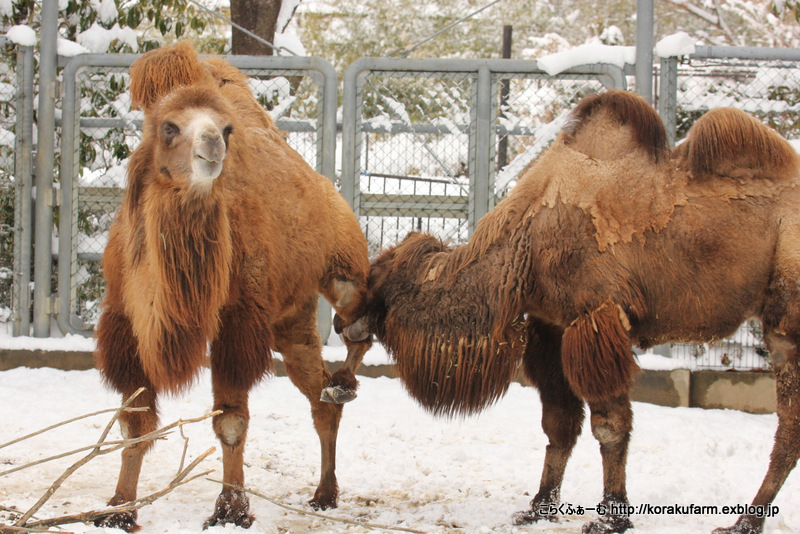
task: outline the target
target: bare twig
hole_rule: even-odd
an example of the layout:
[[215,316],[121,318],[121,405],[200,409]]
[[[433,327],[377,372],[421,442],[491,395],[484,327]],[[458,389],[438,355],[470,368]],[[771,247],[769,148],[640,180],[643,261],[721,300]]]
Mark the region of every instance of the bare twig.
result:
[[214,470],[208,470],[202,473],[186,478],[192,470],[216,450],[215,447],[211,447],[188,465],[185,469],[181,470],[165,488],[149,495],[130,502],[96,511],[91,511],[32,522],[26,526],[31,527],[46,527],[79,522],[88,523],[109,515],[134,511],[152,503],[175,489],[196,479],[210,474]]
[[[0,477],[44,463],[69,456],[89,450],[99,450],[98,455],[103,455],[117,450],[135,445],[139,443],[163,438],[167,436],[173,428],[201,421],[223,412],[216,411],[194,419],[184,420],[179,420],[171,424],[139,437],[121,440],[109,441],[86,446],[19,466],[0,472]],[[101,447],[110,447],[105,450]]]
[[366,528],[402,532],[406,532],[416,534],[425,534],[424,531],[415,530],[410,528],[394,527],[371,523],[354,521],[321,514],[298,508],[292,507],[274,500],[256,491],[236,485],[209,478],[208,480],[255,496],[265,500],[283,509],[296,513],[315,517],[326,520],[343,523]]
[[[83,415],[71,419],[60,422],[32,433],[15,439],[6,443],[0,444],[0,449],[7,447],[57,428],[80,420],[112,412],[116,412],[119,408],[110,408]],[[124,409],[125,412],[136,412],[150,410],[146,407],[129,408]]]
[[[183,425],[199,422],[222,412],[216,411],[197,418],[185,420],[181,419],[142,436],[116,441],[106,441],[108,435],[122,413],[129,411],[140,411],[148,408],[130,408],[130,404],[146,389],[141,388],[124,401],[119,408],[106,410],[71,419],[9,442],[3,446],[19,442],[71,422],[102,413],[115,412],[95,444],[21,466],[0,473],[1,476],[52,460],[89,450],[88,454],[66,469],[31,508],[17,519],[14,525],[0,525],[0,534],[12,532],[29,532],[55,525],[81,521],[88,521],[111,514],[135,510],[149,504],[178,487],[211,472],[211,470],[187,479],[190,472],[204,459],[213,452],[214,448],[208,450],[184,469],[184,464],[188,447],[188,439],[183,433]],[[177,474],[165,489],[133,502],[95,512],[90,512],[57,518],[31,522],[31,518],[52,496],[68,477],[81,467],[96,457],[141,443],[162,438],[175,428],[179,428],[185,441],[183,453]]]
[[100,436],[95,449],[86,456],[68,468],[51,486],[33,507],[26,512],[14,525],[24,527],[27,521],[51,498],[54,493],[69,476],[82,466],[93,458],[101,454],[101,447],[111,429],[118,419],[123,410],[129,406],[141,393],[145,391],[145,388],[140,388],[121,404],[121,406],[116,410]]

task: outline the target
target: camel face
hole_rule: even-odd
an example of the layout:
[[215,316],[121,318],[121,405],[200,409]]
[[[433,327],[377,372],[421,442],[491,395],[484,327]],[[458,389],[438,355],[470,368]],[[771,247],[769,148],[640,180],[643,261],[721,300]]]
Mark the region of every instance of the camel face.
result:
[[[161,161],[160,174],[162,180],[174,187],[189,187],[193,192],[205,193],[210,191],[217,178],[222,174],[224,163],[228,150],[229,138],[233,131],[232,114],[225,103],[217,96],[204,88],[182,88],[167,97],[158,108],[151,124],[156,130],[157,143],[155,149]],[[191,105],[185,105],[187,98]]]
[[223,117],[212,110],[204,109],[193,109],[165,117],[159,128],[159,148],[166,163],[161,169],[164,176],[177,184],[185,184],[198,191],[208,191],[222,172],[227,150],[229,137],[233,129],[232,125]]

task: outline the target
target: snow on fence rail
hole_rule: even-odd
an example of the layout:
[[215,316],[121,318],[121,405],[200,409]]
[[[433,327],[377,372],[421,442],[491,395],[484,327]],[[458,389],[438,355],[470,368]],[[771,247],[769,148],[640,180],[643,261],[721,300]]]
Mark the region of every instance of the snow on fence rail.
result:
[[[253,90],[287,134],[289,143],[313,166],[336,182],[358,215],[372,252],[405,236],[409,230],[425,230],[456,243],[467,240],[475,224],[513,184],[519,174],[557,134],[569,110],[585,95],[609,87],[626,88],[627,78],[618,66],[600,64],[573,68],[551,77],[534,62],[507,60],[451,60],[361,59],[344,73],[341,170],[336,168],[336,75],[329,63],[315,58],[234,58],[230,59],[251,77]],[[97,317],[97,306],[103,290],[100,262],[109,226],[123,195],[125,163],[138,142],[142,113],[130,109],[127,93],[127,68],[137,55],[84,55],[64,62],[61,132],[61,156],[53,203],[59,211],[58,245],[54,247],[57,287],[51,299],[53,309],[34,312],[54,315],[63,331],[90,334]],[[699,46],[693,55],[661,60],[658,108],[672,139],[680,139],[694,120],[706,110],[724,104],[750,111],[788,137],[800,137],[800,51]],[[15,56],[0,57],[0,208],[0,288],[0,321],[12,322],[15,334],[27,332],[30,321],[30,222],[32,215],[30,184],[31,133],[24,134],[26,110],[21,105],[23,96],[33,102],[33,69]],[[692,367],[749,369],[769,366],[756,326],[748,323],[734,338],[710,345],[673,345],[672,356],[688,359]],[[2,141],[13,131],[14,148]]]

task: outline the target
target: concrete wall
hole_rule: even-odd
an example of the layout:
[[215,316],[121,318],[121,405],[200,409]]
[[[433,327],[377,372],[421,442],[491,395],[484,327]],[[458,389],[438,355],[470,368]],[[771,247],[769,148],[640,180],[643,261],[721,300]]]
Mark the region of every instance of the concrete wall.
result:
[[[638,376],[631,394],[634,401],[651,403],[664,406],[736,409],[751,413],[770,413],[776,410],[775,378],[771,372],[740,372],[692,371],[680,369],[676,370],[645,370]],[[66,370],[82,370],[94,368],[93,354],[86,352],[43,351],[0,349],[0,371],[18,367],[49,367]],[[362,365],[358,375],[371,377],[386,376],[395,378],[394,365]],[[275,360],[275,375],[286,376],[281,360]],[[333,371],[340,367],[342,363],[330,363],[329,368]]]

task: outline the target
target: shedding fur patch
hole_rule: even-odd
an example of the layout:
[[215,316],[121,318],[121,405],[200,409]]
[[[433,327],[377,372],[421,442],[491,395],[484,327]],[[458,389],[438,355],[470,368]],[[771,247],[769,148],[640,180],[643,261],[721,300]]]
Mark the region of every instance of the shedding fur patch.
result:
[[598,401],[610,398],[629,390],[639,369],[634,359],[628,333],[630,325],[622,309],[611,301],[607,301],[596,309],[579,317],[565,330],[562,340],[562,362],[564,373],[573,391],[580,397],[588,401]]

